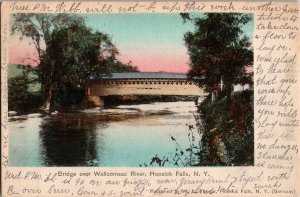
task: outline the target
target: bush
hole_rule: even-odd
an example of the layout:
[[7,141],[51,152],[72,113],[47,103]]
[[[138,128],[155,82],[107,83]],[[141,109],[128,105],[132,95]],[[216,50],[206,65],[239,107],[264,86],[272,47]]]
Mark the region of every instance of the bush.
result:
[[16,111],[19,113],[28,113],[37,111],[40,107],[42,102],[42,96],[40,92],[31,92],[28,90],[30,84],[27,75],[23,74],[23,75],[12,78],[8,80],[8,107],[9,111]]
[[[221,96],[215,101],[211,102],[209,95],[201,104],[199,110],[203,115],[203,119],[206,123],[206,131],[204,134],[202,139],[203,149],[200,153],[199,162],[200,160],[200,165],[254,165],[254,125],[253,121],[254,115],[253,106],[253,91],[245,91],[232,94],[230,101],[229,103],[226,96]],[[219,155],[211,154],[216,149],[215,146],[219,146],[219,150],[223,149],[223,153],[219,153]],[[211,142],[216,142],[215,137],[221,138],[221,142],[214,144]],[[228,162],[224,163],[214,161],[224,161],[224,156],[228,157]],[[213,133],[209,132],[212,128],[216,130]],[[211,158],[215,156],[219,158]]]

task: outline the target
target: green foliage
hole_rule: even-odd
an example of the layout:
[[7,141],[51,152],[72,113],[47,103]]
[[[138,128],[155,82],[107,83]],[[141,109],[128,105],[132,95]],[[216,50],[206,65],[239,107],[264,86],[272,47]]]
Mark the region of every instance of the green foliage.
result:
[[53,102],[54,106],[70,107],[78,105],[82,100],[84,97],[84,88],[79,86],[75,86],[71,84],[65,84],[59,88],[55,91],[54,90]]
[[[253,91],[242,91],[244,92],[234,93],[229,103],[227,98],[223,96],[219,97],[217,101],[211,102],[209,97],[201,103],[200,110],[203,114],[203,118],[206,123],[206,130],[209,131],[215,128],[215,132],[205,132],[201,141],[203,146],[199,156],[200,165],[216,165],[215,161],[215,157],[221,157],[225,155],[229,160],[225,163],[227,164],[217,163],[217,165],[253,165],[254,159],[254,130]],[[219,136],[224,147],[223,155],[212,155],[213,150],[213,146],[222,146],[222,143],[214,144],[216,136]]]
[[49,64],[48,67],[52,67],[53,71],[49,74],[52,76],[52,83],[56,85],[59,83],[68,83],[83,85],[87,79],[99,77],[106,72],[108,64],[108,59],[112,59],[118,52],[116,48],[112,43],[108,35],[98,32],[92,33],[92,31],[86,27],[76,24],[71,26],[63,29],[54,30],[51,36],[52,38],[46,51],[45,55],[48,60],[41,62],[45,64]]
[[[214,165],[211,158],[210,153],[210,139],[211,137],[209,133],[208,132],[204,132],[204,135],[203,133],[201,141],[202,147],[200,148],[202,148],[198,154],[198,162],[197,166],[212,166]],[[204,129],[202,128],[197,128],[200,129]]]
[[42,97],[40,93],[41,92],[33,92],[29,91],[30,81],[29,76],[24,73],[23,73],[19,76],[18,76],[8,79],[8,98],[9,102],[8,103],[8,107],[9,111],[16,111],[20,113],[28,112],[32,112],[36,111],[37,107],[37,106],[41,106],[42,101]]
[[253,61],[253,54],[249,38],[244,35],[241,27],[251,20],[251,15],[246,14],[226,13],[207,13],[204,18],[193,18],[188,14],[181,14],[184,21],[189,20],[195,23],[195,31],[186,33],[184,38],[190,59],[190,67],[189,76],[197,82],[200,87],[204,88],[204,91],[211,92],[217,89],[222,78],[226,89],[230,92],[232,84],[234,84],[241,76],[245,76],[245,66],[251,66]]
[[42,60],[42,56],[45,50],[42,46],[43,42],[47,47],[51,39],[51,34],[54,29],[59,29],[71,26],[71,25],[78,24],[84,25],[84,18],[77,15],[65,14],[35,14],[31,13],[27,14],[23,13],[12,14],[12,18],[11,33],[14,34],[19,34],[21,41],[25,37],[30,38],[37,50],[39,58],[38,60],[32,60],[38,63]]
[[131,62],[129,62],[126,64],[123,63],[118,60],[113,59],[108,62],[107,72],[108,71],[109,73],[120,72],[139,72],[137,68],[138,67],[136,67],[131,64]]
[[[50,109],[52,104],[61,105],[70,105],[78,102],[78,98],[82,98],[84,94],[82,90],[87,80],[93,78],[97,78],[112,71],[116,72],[121,71],[137,71],[137,69],[130,64],[123,64],[116,59],[118,52],[109,35],[97,31],[95,32],[86,26],[84,18],[79,15],[65,14],[13,14],[11,33],[19,35],[21,40],[24,36],[30,38],[36,49],[39,59],[34,61],[39,65],[35,68],[29,66],[25,67],[28,71],[33,73],[37,76],[43,96],[44,103],[43,105],[46,110]],[[66,88],[72,88],[69,90]]]
[[14,64],[8,64],[7,67],[8,75],[8,79],[14,78],[22,75],[23,71],[19,66],[20,65]]
[[47,58],[52,61],[53,71],[53,76],[52,80],[54,95],[54,104],[62,106],[68,106],[78,104],[83,99],[84,93],[84,86],[87,81],[92,78],[98,78],[105,74],[112,72],[116,72],[137,71],[137,69],[128,64],[123,64],[116,59],[115,56],[118,52],[116,48],[113,44],[109,36],[100,32],[93,33],[91,30],[83,26],[74,25],[57,31],[53,31],[51,40],[48,49],[46,50]]
[[227,124],[230,120],[229,114],[227,110],[227,101],[226,97],[222,97],[222,98],[215,101],[216,102],[211,102],[210,96],[209,96],[201,103],[200,108],[200,110],[204,117],[207,122],[207,129],[210,129],[208,130],[215,128],[223,129],[229,124]]
[[233,165],[253,165],[254,161],[254,137],[253,132],[249,133],[250,134],[245,133],[241,133],[234,131],[230,131],[232,132],[227,132],[224,139],[224,142],[226,146],[227,154],[229,155],[230,159],[230,164]]

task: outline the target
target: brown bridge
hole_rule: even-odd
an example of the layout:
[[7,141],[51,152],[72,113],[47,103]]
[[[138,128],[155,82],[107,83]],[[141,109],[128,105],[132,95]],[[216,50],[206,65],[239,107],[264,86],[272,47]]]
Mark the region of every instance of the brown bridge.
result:
[[130,73],[111,73],[111,76],[102,77],[101,79],[90,80],[87,87],[86,92],[88,96],[98,96],[121,95],[171,95],[194,96],[204,96],[208,95],[204,91],[191,81],[187,77],[185,74],[166,73],[162,72],[155,73],[151,72],[132,72]]

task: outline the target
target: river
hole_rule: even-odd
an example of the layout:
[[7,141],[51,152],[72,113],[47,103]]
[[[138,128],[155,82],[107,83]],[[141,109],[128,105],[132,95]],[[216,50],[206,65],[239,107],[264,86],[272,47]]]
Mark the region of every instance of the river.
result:
[[193,151],[197,151],[201,136],[196,127],[196,121],[194,117],[198,115],[196,106],[194,102],[168,102],[162,103],[156,102],[149,104],[127,105],[120,105],[116,107],[107,109],[93,109],[85,110],[75,113],[60,113],[48,116],[44,116],[40,114],[30,114],[22,116],[11,116],[9,122],[9,166],[29,166],[33,167],[46,166],[94,166],[117,167],[130,167],[149,166],[153,160],[152,166],[159,166],[159,163],[154,161],[161,161],[160,165],[171,167],[184,165],[187,161],[192,162],[190,151],[187,149],[192,147]]

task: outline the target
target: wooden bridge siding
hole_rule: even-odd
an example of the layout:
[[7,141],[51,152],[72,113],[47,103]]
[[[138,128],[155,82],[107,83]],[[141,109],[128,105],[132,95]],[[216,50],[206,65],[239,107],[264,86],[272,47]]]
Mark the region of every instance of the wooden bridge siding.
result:
[[186,82],[179,81],[175,82],[173,80],[173,83],[169,83],[165,82],[165,84],[151,83],[153,84],[145,84],[145,82],[137,84],[137,83],[134,84],[126,82],[122,83],[123,82],[115,83],[117,82],[109,83],[95,83],[90,85],[90,89],[88,90],[88,94],[92,96],[97,96],[120,95],[175,95],[198,96],[203,96],[207,94],[203,90],[198,87],[194,84]]

